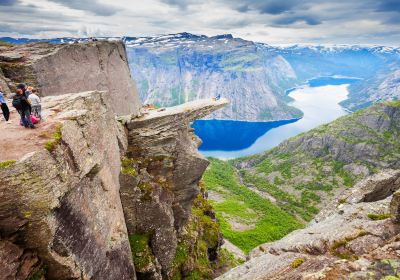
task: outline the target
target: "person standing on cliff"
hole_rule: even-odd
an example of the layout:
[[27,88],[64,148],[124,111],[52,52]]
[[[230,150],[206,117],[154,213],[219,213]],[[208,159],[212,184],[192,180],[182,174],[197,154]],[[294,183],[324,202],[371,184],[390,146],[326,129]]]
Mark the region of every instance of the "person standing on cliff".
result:
[[3,113],[4,119],[5,117],[6,122],[8,122],[10,114],[9,109],[6,102],[3,91],[3,90],[0,86],[0,97],[1,109]]
[[32,110],[32,114],[39,118],[40,119],[42,119],[41,112],[41,101],[38,95],[37,89],[33,88],[32,89],[32,93],[29,95],[28,100],[30,101]]
[[33,124],[31,120],[30,114],[31,108],[30,104],[23,91],[20,87],[19,89],[18,87],[16,95],[13,96],[12,106],[19,112],[21,119],[21,121],[25,128],[31,127],[29,128],[33,129],[36,128]]
[[[23,83],[21,83],[17,85],[17,91],[18,89],[22,90],[23,94],[26,98],[27,100],[28,98],[31,93],[31,92],[32,91],[28,90],[28,85]],[[30,103],[29,105],[29,111],[30,115],[32,113],[32,109]]]
[[21,89],[26,98],[28,98],[31,93],[31,91],[29,89],[28,85],[23,83],[21,83],[17,85],[17,89]]

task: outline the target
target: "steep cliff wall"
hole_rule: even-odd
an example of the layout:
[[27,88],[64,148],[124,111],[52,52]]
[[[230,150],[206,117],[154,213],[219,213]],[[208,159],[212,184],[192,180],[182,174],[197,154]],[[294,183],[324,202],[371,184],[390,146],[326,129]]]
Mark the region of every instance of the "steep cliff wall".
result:
[[[59,123],[53,139],[38,151],[27,155],[11,166],[0,169],[1,176],[0,183],[0,229],[2,239],[6,242],[12,242],[25,250],[35,252],[47,269],[48,279],[132,279],[134,274],[124,217],[119,196],[120,151],[119,144],[125,136],[114,119],[110,106],[109,95],[96,92],[57,97],[57,106],[50,108],[60,112],[54,119]],[[51,103],[44,98],[44,104]],[[9,274],[11,279],[16,275]]]
[[[124,167],[121,177],[121,196],[129,234],[134,235],[140,234],[148,236],[154,256],[153,264],[143,268],[141,279],[160,278],[160,274],[170,278],[177,273],[172,266],[183,227],[187,225],[191,214],[193,202],[200,192],[199,183],[203,173],[208,164],[207,160],[199,154],[197,148],[200,142],[190,126],[191,122],[207,115],[216,109],[221,108],[228,102],[224,99],[216,101],[208,99],[188,103],[161,111],[152,111],[140,118],[132,119],[121,118],[128,130],[128,149],[123,161]],[[211,249],[219,245],[218,243],[206,245]],[[215,236],[218,240],[218,232],[213,232]]]
[[130,114],[138,114],[140,103],[135,84],[131,78],[126,56],[125,48],[122,42],[109,42],[101,41],[81,44],[63,44],[35,43],[1,48],[0,65],[6,77],[17,83],[24,82],[39,88],[42,96],[59,95],[74,92],[78,92],[94,90],[105,90],[111,95],[111,107],[117,115]]

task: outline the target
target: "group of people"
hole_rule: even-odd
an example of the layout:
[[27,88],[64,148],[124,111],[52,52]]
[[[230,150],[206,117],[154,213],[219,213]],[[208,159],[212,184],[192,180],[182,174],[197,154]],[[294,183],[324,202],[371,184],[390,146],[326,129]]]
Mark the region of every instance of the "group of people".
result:
[[[28,85],[22,83],[17,85],[16,94],[12,98],[12,105],[18,112],[21,118],[20,122],[25,128],[29,128],[33,129],[37,127],[35,127],[34,122],[42,119],[41,112],[41,102],[36,89],[28,86]],[[3,91],[0,87],[0,98],[1,108],[5,119],[8,123],[10,117],[10,113],[4,95]]]

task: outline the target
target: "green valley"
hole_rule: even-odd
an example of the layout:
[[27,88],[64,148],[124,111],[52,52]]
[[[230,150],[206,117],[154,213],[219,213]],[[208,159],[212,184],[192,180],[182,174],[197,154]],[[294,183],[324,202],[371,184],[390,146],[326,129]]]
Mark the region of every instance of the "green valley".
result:
[[211,195],[210,199],[217,213],[217,217],[221,225],[222,231],[225,237],[242,250],[247,253],[256,246],[264,242],[280,239],[291,231],[303,225],[294,217],[288,214],[280,208],[276,206],[267,199],[252,191],[240,183],[239,175],[231,164],[217,159],[210,158],[211,165],[205,173],[203,179],[207,189]]
[[247,253],[260,244],[278,239],[290,232],[305,225],[326,205],[339,197],[342,192],[367,176],[388,168],[400,168],[400,101],[391,101],[377,104],[287,140],[275,148],[258,155],[226,161],[210,158],[211,163],[203,177],[211,202],[215,209],[225,238]]

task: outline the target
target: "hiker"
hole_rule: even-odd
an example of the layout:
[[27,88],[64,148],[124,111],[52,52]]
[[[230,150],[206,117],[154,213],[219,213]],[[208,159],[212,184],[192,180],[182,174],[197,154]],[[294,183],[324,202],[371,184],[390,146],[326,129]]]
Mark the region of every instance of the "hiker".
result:
[[28,100],[29,100],[31,104],[32,114],[37,117],[37,118],[42,119],[41,114],[41,101],[38,95],[38,93],[37,89],[33,88],[32,88],[31,92],[33,92],[29,95]]
[[29,128],[33,129],[36,128],[33,124],[30,117],[30,109],[31,107],[29,101],[24,94],[23,90],[21,88],[17,88],[17,92],[13,97],[12,106],[19,112],[21,119],[21,121],[25,128],[31,127]]
[[29,89],[28,85],[23,83],[21,83],[17,85],[17,89],[21,89],[26,98],[28,98],[31,93],[31,91]]
[[212,98],[213,101],[216,101],[220,99],[221,97],[221,96],[219,93],[217,96]]
[[[23,94],[26,98],[27,100],[28,98],[31,93],[28,89],[28,86],[26,84],[22,83],[21,83],[17,85],[17,90],[20,89],[22,90]],[[29,106],[29,112],[31,115],[32,109],[30,103]]]
[[5,117],[6,122],[8,122],[10,114],[8,106],[7,106],[3,91],[3,90],[0,86],[0,97],[1,109],[3,113],[4,119]]

